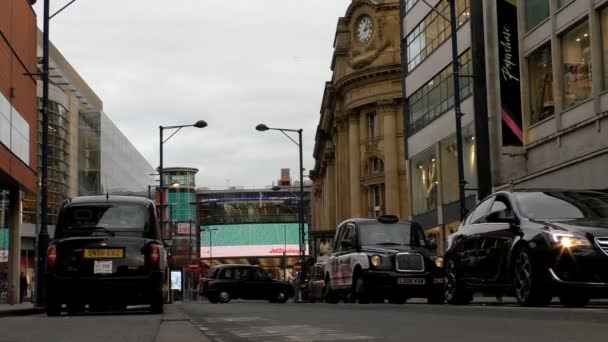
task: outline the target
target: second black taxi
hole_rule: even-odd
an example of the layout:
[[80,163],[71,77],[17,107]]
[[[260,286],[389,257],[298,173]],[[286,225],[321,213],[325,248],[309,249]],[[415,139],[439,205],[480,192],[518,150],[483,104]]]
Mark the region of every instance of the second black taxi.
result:
[[427,240],[422,228],[415,222],[400,219],[395,216],[381,216],[376,219],[349,219],[340,224],[336,232],[332,254],[327,261],[325,271],[325,300],[329,303],[337,303],[341,297],[364,304],[371,301],[384,302],[387,298],[390,303],[401,304],[414,297],[427,297],[430,304],[440,304],[444,303],[443,285],[444,281],[443,270],[443,259],[435,254],[436,247],[435,243]]
[[288,282],[273,280],[260,266],[232,264],[214,266],[201,281],[200,295],[207,298],[212,303],[227,303],[233,299],[258,300],[267,300],[272,303],[285,303],[290,298],[294,296],[294,290],[292,285]]

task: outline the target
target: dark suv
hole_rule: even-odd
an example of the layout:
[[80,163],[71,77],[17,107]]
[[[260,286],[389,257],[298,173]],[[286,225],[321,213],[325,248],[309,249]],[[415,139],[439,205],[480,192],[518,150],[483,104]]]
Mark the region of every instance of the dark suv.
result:
[[167,262],[167,254],[161,236],[154,202],[145,198],[113,196],[93,196],[76,198],[64,201],[59,215],[54,238],[48,250],[46,280],[47,314],[51,316],[59,315],[63,304],[67,305],[68,314],[72,314],[83,310],[87,303],[90,309],[105,307],[123,308],[129,305],[149,304],[153,313],[161,313],[166,292]]
[[289,282],[272,280],[265,271],[258,266],[230,264],[231,265],[222,265],[211,268],[207,274],[202,280],[202,286],[200,294],[205,297],[212,303],[228,303],[231,299],[262,300],[267,300],[272,303],[284,303],[294,295],[294,288]]
[[382,216],[377,219],[350,219],[343,222],[337,229],[334,241],[333,253],[328,260],[325,269],[325,298],[328,303],[336,303],[342,295],[360,303],[366,303],[388,299],[391,303],[405,303],[408,298],[417,297],[427,297],[430,304],[440,304],[444,302],[443,287],[443,259],[435,255],[436,245],[426,239],[423,230],[417,223],[400,219],[394,216]]

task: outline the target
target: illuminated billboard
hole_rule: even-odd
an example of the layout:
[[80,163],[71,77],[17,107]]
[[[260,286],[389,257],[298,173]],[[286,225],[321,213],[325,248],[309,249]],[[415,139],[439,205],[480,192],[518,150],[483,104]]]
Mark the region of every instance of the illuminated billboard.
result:
[[[299,252],[298,241],[299,243],[299,223],[263,223],[261,224],[249,224],[215,225],[201,226],[201,258],[206,259],[211,258],[256,257],[281,257],[284,252],[288,255],[297,256]],[[303,230],[307,233],[308,227],[306,223]]]

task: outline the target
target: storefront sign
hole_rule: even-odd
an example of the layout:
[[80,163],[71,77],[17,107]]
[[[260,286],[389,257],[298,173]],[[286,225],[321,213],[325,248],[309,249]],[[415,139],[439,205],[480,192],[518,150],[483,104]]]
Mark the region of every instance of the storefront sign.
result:
[[499,56],[501,106],[502,128],[502,144],[505,146],[523,146],[522,118],[521,105],[520,80],[520,73],[517,12],[517,0],[498,0],[497,13],[498,28]]
[[200,258],[207,259],[212,256],[213,258],[236,257],[262,257],[275,256],[279,257],[283,255],[284,251],[286,251],[286,255],[291,256],[295,256],[299,255],[299,248],[297,244],[295,245],[287,245],[287,248],[283,245],[260,245],[238,246],[222,246],[202,247]]
[[4,263],[8,262],[8,258],[9,254],[7,250],[0,250],[0,263]]
[[180,222],[178,223],[177,224],[177,231],[176,229],[177,234],[182,235],[189,235],[195,233],[191,231],[191,223],[189,222]]

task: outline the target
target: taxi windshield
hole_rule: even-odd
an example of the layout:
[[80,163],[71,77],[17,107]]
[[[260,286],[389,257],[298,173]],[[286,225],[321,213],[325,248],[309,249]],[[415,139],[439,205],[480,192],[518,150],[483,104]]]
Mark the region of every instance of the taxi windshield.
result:
[[373,223],[364,223],[360,225],[359,234],[359,238],[361,245],[381,245],[388,246],[395,245],[418,246],[426,246],[427,243],[424,234],[420,228],[408,222],[399,222],[392,224],[383,224],[379,222],[375,222]]
[[138,233],[135,235],[140,235],[147,230],[148,225],[146,217],[147,212],[145,207],[140,205],[120,204],[107,204],[102,205],[95,205],[73,206],[66,208],[61,223],[61,233],[70,235],[88,233],[96,233],[113,235],[117,233],[120,235],[125,235],[125,233]]

